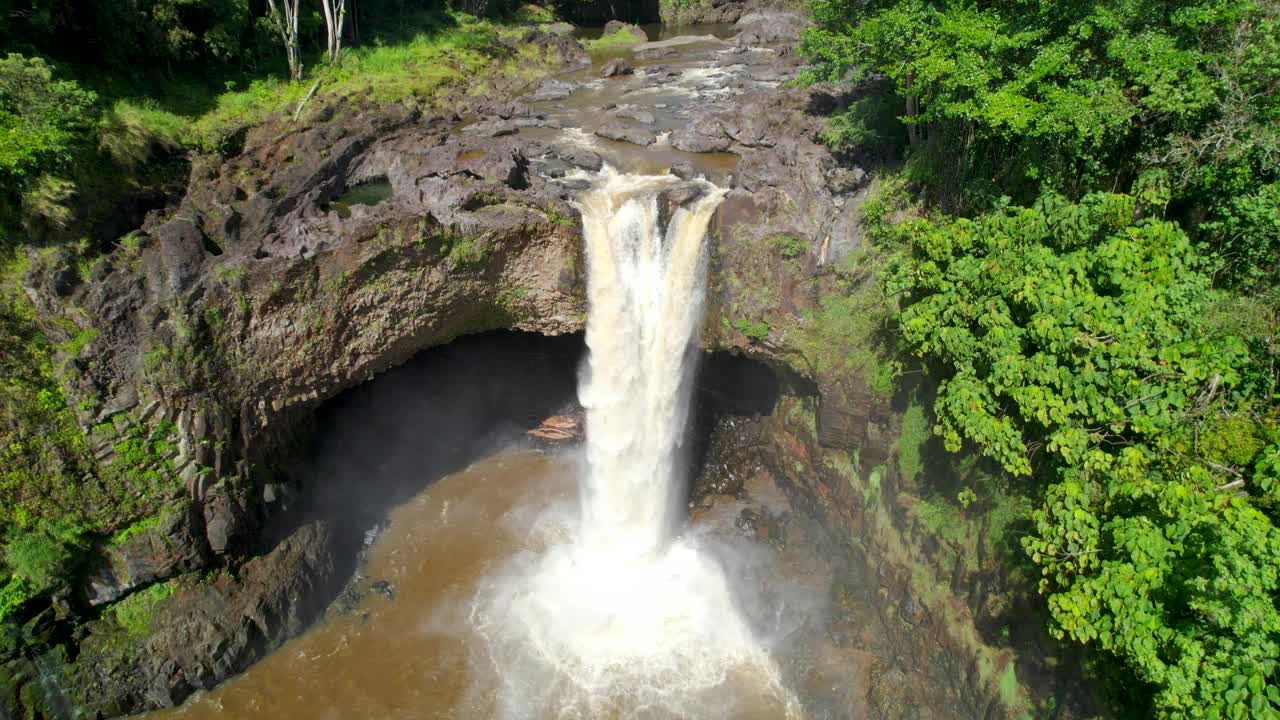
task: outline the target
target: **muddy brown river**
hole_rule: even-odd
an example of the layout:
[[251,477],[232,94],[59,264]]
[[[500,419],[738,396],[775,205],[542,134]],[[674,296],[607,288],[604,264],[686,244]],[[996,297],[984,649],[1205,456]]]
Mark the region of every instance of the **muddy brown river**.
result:
[[[492,456],[444,478],[392,512],[387,527],[369,549],[363,586],[370,591],[352,610],[324,621],[223,687],[195,696],[180,708],[148,715],[153,720],[300,719],[304,720],[479,718],[497,717],[494,678],[476,672],[477,641],[466,618],[472,598],[487,571],[516,552],[537,548],[537,534],[530,532],[529,521],[554,504],[575,502],[577,462],[574,452],[550,454],[529,450],[512,450]],[[734,707],[731,717],[764,719],[787,717],[777,700],[753,688],[751,672],[744,672],[721,687],[721,707]],[[664,717],[641,708],[619,707],[613,717],[642,718]]]

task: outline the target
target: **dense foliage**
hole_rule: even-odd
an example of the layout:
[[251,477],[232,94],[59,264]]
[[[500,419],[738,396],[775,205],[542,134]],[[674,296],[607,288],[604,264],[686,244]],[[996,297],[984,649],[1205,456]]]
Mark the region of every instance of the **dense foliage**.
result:
[[532,74],[545,65],[545,56],[519,57],[521,30],[472,15],[468,11],[522,24],[555,19],[547,9],[503,0],[348,0],[343,27],[345,53],[329,53],[320,1],[299,2],[297,46],[303,82],[292,82],[280,34],[274,31],[264,2],[241,0],[106,0],[85,5],[73,0],[0,0],[0,36],[6,39],[0,61],[0,251],[20,241],[51,243],[88,239],[95,248],[105,248],[140,223],[150,204],[185,181],[187,153],[229,153],[244,129],[294,112],[316,82],[320,96],[424,102],[442,88],[462,82],[495,63],[505,75]]
[[[827,80],[888,78],[911,145],[913,167],[937,195],[959,210],[987,210],[1003,196],[1028,203],[1047,189],[1075,198],[1093,189],[1127,187],[1148,168],[1163,168],[1172,180],[1173,218],[1186,221],[1193,238],[1214,252],[1214,271],[1240,285],[1273,276],[1280,247],[1280,176],[1280,6],[1269,0],[1097,0],[1082,3],[962,2],[951,0],[817,0],[813,6],[818,25],[806,35],[805,47],[816,62],[813,75]],[[884,134],[875,97],[865,97],[834,123],[834,140]]]
[[1138,676],[1155,687],[1154,708],[1165,717],[1280,717],[1280,677],[1275,659],[1280,653],[1280,531],[1275,526],[1277,429],[1274,419],[1252,422],[1250,399],[1239,392],[1256,372],[1240,338],[1214,336],[1205,319],[1213,295],[1192,243],[1174,223],[1138,216],[1142,202],[1134,196],[1094,193],[1075,205],[1050,194],[1031,208],[1006,209],[974,220],[912,221],[897,229],[907,247],[885,280],[891,289],[908,294],[900,319],[902,338],[912,351],[945,369],[935,405],[939,433],[952,451],[968,441],[1016,475],[1038,474],[1047,484],[1041,506],[1032,514],[1036,530],[1022,543],[1041,572],[1058,635],[1093,643],[1122,657]]
[[1280,6],[1268,0],[1095,0],[1083,3],[959,2],[948,0],[817,0],[805,48],[814,61],[812,78],[853,83],[855,101],[827,127],[822,139],[847,154],[906,159],[905,175],[917,183],[925,216],[879,234],[895,255],[883,280],[901,299],[898,325],[903,346],[939,375],[934,427],[949,450],[973,447],[1012,474],[1037,480],[1038,500],[1023,547],[1040,573],[1056,635],[1103,649],[1121,661],[1149,692],[1126,698],[1140,716],[1220,718],[1280,718],[1280,432],[1276,274],[1280,254]]

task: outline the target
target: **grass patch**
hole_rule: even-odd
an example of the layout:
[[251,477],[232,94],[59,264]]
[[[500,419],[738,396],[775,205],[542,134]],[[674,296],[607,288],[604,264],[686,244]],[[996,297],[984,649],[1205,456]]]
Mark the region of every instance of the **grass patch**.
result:
[[175,113],[163,109],[152,99],[129,100],[117,100],[103,115],[99,122],[99,148],[119,165],[132,169],[151,161],[159,152],[172,150],[180,147],[189,127],[189,122]]
[[762,320],[758,321],[749,321],[745,319],[739,319],[732,322],[732,326],[748,338],[754,342],[762,342],[768,339],[770,331],[770,325],[766,322]]
[[17,614],[30,598],[30,590],[25,580],[21,578],[11,577],[0,588],[0,626],[1,628],[7,619]]
[[970,524],[960,509],[943,498],[916,498],[913,505],[916,516],[929,532],[960,547],[967,546],[970,534]]
[[600,50],[611,49],[648,42],[648,37],[641,31],[634,30],[630,28],[623,28],[618,31],[584,43],[588,50]]
[[811,402],[799,398],[792,400],[785,417],[789,425],[802,428],[807,431],[810,439],[817,439],[816,411]]
[[116,546],[121,545],[132,538],[145,532],[159,525],[164,518],[164,514],[161,513],[135,522],[124,528],[116,532],[111,538],[111,545]]
[[469,237],[457,237],[452,240],[447,249],[447,259],[451,266],[461,269],[477,269],[486,263],[491,250],[488,246],[478,242],[474,239]]
[[577,223],[576,218],[572,214],[566,213],[556,208],[552,207],[544,210],[543,212],[551,223],[565,227],[574,228]]
[[871,282],[864,282],[821,298],[818,309],[806,312],[803,322],[794,335],[796,347],[817,373],[831,376],[860,374],[875,393],[885,397],[892,393],[895,367],[880,337],[889,319],[889,307],[877,286]]
[[478,81],[496,61],[513,77],[530,77],[552,70],[553,55],[518,42],[524,28],[511,28],[460,12],[436,8],[397,12],[395,26],[371,29],[362,45],[344,48],[339,64],[330,67],[319,55],[305,58],[306,75],[298,82],[289,82],[284,76],[246,77],[214,87],[195,82],[177,82],[142,88],[111,87],[109,78],[89,77],[103,82],[100,94],[118,98],[99,123],[100,147],[114,159],[129,166],[148,159],[157,149],[184,145],[208,154],[234,150],[232,142],[239,131],[294,112],[315,82],[321,81],[316,97],[327,100],[365,99],[380,103],[402,101],[429,104],[443,88]]
[[769,241],[770,246],[785,259],[792,260],[800,257],[808,251],[808,243],[803,239],[799,237],[790,235],[782,235],[770,238]]
[[83,350],[95,340],[99,336],[99,331],[95,328],[85,328],[76,333],[69,342],[61,347],[67,355],[69,361],[78,358]]
[[157,584],[135,593],[112,605],[112,613],[120,627],[130,639],[140,640],[148,636],[152,629],[154,611],[161,602],[175,593],[178,588],[178,579],[173,579],[166,582]]
[[922,455],[923,449],[930,436],[930,425],[924,406],[913,398],[904,412],[901,432],[896,444],[898,455],[898,465],[902,477],[909,482],[918,478],[924,466]]
[[19,526],[11,527],[6,537],[4,560],[13,577],[34,593],[40,593],[62,585],[81,563],[88,548],[87,528],[73,518],[65,517],[50,521],[41,520],[24,527]]

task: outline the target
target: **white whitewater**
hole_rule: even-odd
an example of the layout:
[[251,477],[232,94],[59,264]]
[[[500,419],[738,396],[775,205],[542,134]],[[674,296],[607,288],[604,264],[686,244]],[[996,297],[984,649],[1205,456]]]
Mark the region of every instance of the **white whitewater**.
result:
[[[580,200],[589,269],[588,363],[580,380],[579,397],[587,412],[586,460],[578,516],[545,518],[539,523],[547,549],[522,555],[483,585],[470,618],[484,642],[488,669],[500,679],[491,699],[503,718],[675,718],[792,717],[774,666],[738,610],[721,567],[692,540],[675,534],[683,486],[681,449],[689,406],[697,331],[701,324],[707,259],[704,243],[708,223],[724,192],[704,182],[701,196],[672,211],[662,227],[658,194],[681,183],[675,177],[619,175],[606,170]],[[764,715],[746,708],[772,707]]]
[[658,193],[676,180],[668,176],[605,175],[605,182],[580,198],[587,250],[589,314],[587,324],[588,365],[579,383],[579,398],[587,413],[587,473],[583,486],[582,543],[609,553],[636,559],[662,550],[670,536],[676,497],[683,479],[678,476],[679,451],[687,419],[696,329],[702,318],[706,257],[703,242],[709,219],[723,193],[708,184],[701,197],[673,212],[665,228],[660,226]]

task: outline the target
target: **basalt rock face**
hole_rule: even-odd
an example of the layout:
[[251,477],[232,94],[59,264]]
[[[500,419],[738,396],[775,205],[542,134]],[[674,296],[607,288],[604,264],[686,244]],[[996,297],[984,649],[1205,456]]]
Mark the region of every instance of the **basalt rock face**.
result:
[[682,25],[709,23],[735,23],[746,11],[750,3],[743,0],[692,0],[692,2],[676,2],[672,0],[661,0],[660,11],[662,21],[667,24]]
[[179,703],[194,691],[213,688],[299,633],[317,617],[342,581],[336,575],[327,526],[313,522],[296,529],[272,551],[243,565],[235,577],[223,574],[212,581],[180,587],[168,601],[158,606],[144,628],[97,627],[80,644],[80,658],[73,668],[71,681],[78,705],[102,716],[116,716]]
[[[552,185],[530,171],[529,146],[511,139],[450,135],[451,122],[401,109],[370,115],[358,114],[268,139],[227,162],[197,166],[188,197],[170,217],[144,226],[145,249],[127,265],[118,258],[104,280],[91,286],[80,300],[100,332],[94,349],[112,361],[85,369],[82,389],[118,411],[160,400],[186,442],[180,462],[213,470],[186,472],[187,489],[202,497],[223,477],[241,473],[273,433],[283,432],[322,401],[431,346],[465,333],[507,326],[554,335],[580,329],[583,309],[576,287],[579,250],[569,208]],[[376,183],[389,188],[389,198],[375,205],[347,204],[343,195]]]
[[[105,717],[170,705],[235,673],[302,628],[316,614],[302,602],[327,603],[335,550],[324,531],[300,533],[260,559],[242,562],[264,551],[263,538],[277,533],[278,464],[290,454],[319,404],[426,349],[467,333],[506,328],[556,335],[583,329],[581,238],[566,187],[532,170],[550,157],[550,148],[513,137],[458,133],[458,119],[395,106],[376,110],[327,108],[318,122],[302,128],[284,122],[248,133],[242,153],[196,163],[187,195],[177,207],[150,216],[131,246],[111,254],[79,287],[59,281],[66,269],[55,256],[36,259],[27,278],[27,291],[50,317],[68,317],[97,335],[76,358],[68,358],[69,393],[104,465],[111,465],[122,438],[166,435],[165,453],[150,470],[169,487],[151,499],[161,521],[101,547],[77,593],[85,613],[172,577],[198,577],[212,566],[240,567],[232,584],[197,587],[160,607],[187,606],[190,612],[157,613],[144,648],[107,618],[94,623],[67,675],[79,708]],[[518,105],[483,110],[480,121],[538,121]],[[588,153],[564,153],[572,162],[600,166]]]
[[204,526],[203,518],[196,517],[196,508],[188,505],[184,512],[168,513],[156,524],[103,549],[97,566],[88,573],[85,583],[86,599],[89,605],[96,606],[115,601],[133,590],[150,584],[158,580],[201,569],[209,563],[211,551],[203,530]]

